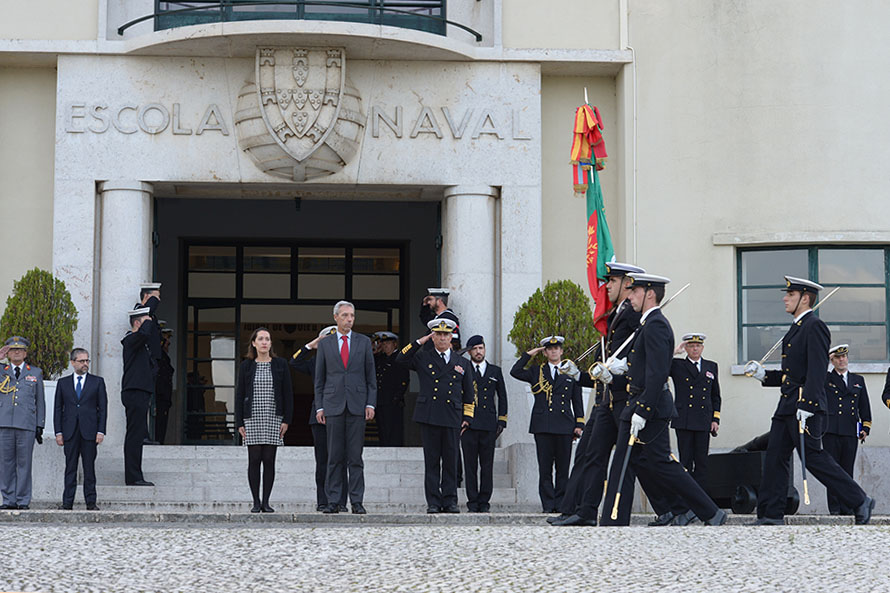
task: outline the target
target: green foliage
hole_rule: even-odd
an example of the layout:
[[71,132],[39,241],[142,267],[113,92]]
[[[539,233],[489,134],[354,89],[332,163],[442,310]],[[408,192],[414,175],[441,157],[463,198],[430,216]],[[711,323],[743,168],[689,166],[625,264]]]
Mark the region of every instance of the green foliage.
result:
[[587,295],[580,286],[568,280],[548,282],[543,290],[539,289],[522,305],[514,316],[513,327],[508,336],[509,341],[517,348],[516,356],[538,346],[540,340],[550,335],[561,335],[566,338],[564,357],[574,359],[599,340],[599,334],[594,327],[593,316]]
[[0,335],[3,341],[12,336],[17,335],[28,339],[31,345],[28,351],[28,362],[42,369],[45,379],[56,379],[68,366],[69,354],[73,346],[73,334],[77,326],[78,316],[70,295],[63,281],[55,278],[50,272],[36,268],[29,271],[19,280],[14,283],[13,291],[7,300],[6,308],[0,321]]

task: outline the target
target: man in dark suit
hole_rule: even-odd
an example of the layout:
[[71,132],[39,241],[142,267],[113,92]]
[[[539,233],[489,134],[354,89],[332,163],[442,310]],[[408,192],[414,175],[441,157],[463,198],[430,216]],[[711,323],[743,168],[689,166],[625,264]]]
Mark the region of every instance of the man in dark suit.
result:
[[675,358],[672,362],[670,375],[674,386],[677,417],[673,418],[671,425],[675,429],[680,461],[702,488],[706,489],[709,439],[717,435],[720,419],[721,399],[717,363],[703,358],[703,343],[707,336],[703,333],[688,333],[683,336],[683,341],[675,352],[679,353],[685,350],[687,356],[681,359]]
[[804,439],[806,469],[824,485],[836,493],[841,504],[854,510],[856,524],[868,524],[875,503],[823,448],[822,438],[826,425],[826,410],[828,406],[825,389],[830,332],[826,324],[812,312],[822,286],[807,279],[785,276],[786,285],[783,300],[785,311],[793,317],[793,322],[782,341],[782,369],[766,371],[760,362],[752,361],[745,366],[745,374],[760,381],[764,387],[780,387],[780,398],[772,418],[760,489],[758,493],[757,525],[783,525],[791,456]]
[[[719,509],[693,478],[671,455],[668,424],[676,414],[673,398],[667,384],[674,352],[674,340],[672,328],[660,308],[668,278],[650,274],[630,273],[632,279],[630,299],[633,309],[641,313],[640,327],[631,345],[626,367],[629,400],[621,414],[616,448],[607,482],[606,503],[602,511],[601,525],[628,525],[634,490],[633,480],[626,475],[621,484],[622,467],[626,457],[642,484],[658,484],[665,496],[674,497],[685,502],[694,514],[707,525],[722,525],[726,520],[726,513]],[[620,495],[616,519],[611,516],[619,490]]]
[[328,449],[326,488],[328,504],[325,513],[339,513],[339,506],[335,501],[340,501],[342,490],[347,485],[343,483],[343,464],[347,467],[349,496],[353,513],[362,514],[366,512],[363,506],[364,483],[362,453],[366,422],[374,418],[377,395],[377,388],[371,341],[368,337],[352,331],[355,318],[355,308],[350,302],[338,301],[333,310],[338,333],[319,342],[315,374],[315,404],[317,421],[326,426]]
[[[507,423],[507,396],[501,368],[485,361],[485,346],[482,336],[474,335],[467,340],[467,347],[470,358],[474,407],[474,415],[461,437],[466,477],[467,507],[470,512],[490,512],[490,500],[493,490],[493,465],[496,440],[505,428]],[[477,488],[477,468],[479,469]]]
[[[318,422],[313,404],[309,418],[309,422],[313,440],[315,463],[315,478],[317,494],[317,511],[326,511],[328,504],[325,484],[326,482],[328,455],[327,442],[327,434],[325,425]],[[325,327],[317,337],[296,351],[289,362],[290,366],[296,371],[310,376],[314,386],[315,368],[314,352],[316,352],[319,341],[328,336],[337,332],[337,325]],[[341,497],[338,503],[338,512],[348,512],[347,501],[347,491],[344,487],[341,491]],[[347,469],[344,463],[342,474],[344,484],[348,483]]]
[[125,408],[126,416],[126,432],[124,442],[124,458],[125,480],[126,485],[145,486],[155,485],[145,480],[142,470],[142,453],[144,442],[148,435],[147,416],[151,398],[155,386],[158,369],[157,361],[153,356],[150,345],[156,340],[160,343],[158,325],[151,319],[149,307],[141,307],[128,312],[131,329],[121,341],[123,348],[123,370],[121,392],[121,400]]
[[398,336],[394,333],[387,331],[381,331],[376,333],[379,350],[374,355],[378,388],[378,398],[375,416],[378,428],[380,446],[391,447],[403,447],[405,395],[408,388],[409,378],[409,370],[395,362],[398,355]]
[[[472,386],[467,362],[451,349],[452,336],[457,324],[451,319],[443,318],[430,320],[427,325],[432,332],[404,347],[396,359],[397,363],[416,371],[420,385],[413,420],[420,425],[425,467],[424,476],[424,487],[428,513],[460,513],[457,502],[457,472],[459,453],[459,432],[462,427],[467,427],[474,414]],[[423,347],[430,340],[433,344],[432,348]]]
[[[870,432],[872,418],[867,388],[864,378],[860,375],[849,372],[848,365],[849,345],[841,344],[829,349],[829,359],[834,368],[828,372],[826,389],[828,425],[823,438],[824,448],[838,463],[845,472],[852,477],[859,443],[864,441]],[[834,515],[854,515],[853,509],[842,506],[835,492],[828,488],[827,500],[830,513]]]
[[83,491],[87,510],[99,510],[97,504],[95,462],[98,445],[103,442],[106,431],[107,407],[107,394],[103,378],[88,373],[90,361],[88,351],[76,347],[69,356],[75,372],[60,379],[57,384],[54,401],[54,428],[57,445],[64,447],[66,465],[64,479],[64,488],[61,509],[72,510],[76,491],[78,460],[82,460],[84,478]]
[[[510,371],[511,376],[530,385],[534,399],[529,431],[535,438],[539,475],[539,493],[544,513],[556,513],[561,504],[568,478],[572,444],[573,440],[581,436],[584,423],[584,415],[581,385],[574,377],[558,372],[563,353],[564,336],[553,335],[540,340],[540,346],[522,354]],[[546,363],[526,368],[532,358],[541,351],[545,353]]]

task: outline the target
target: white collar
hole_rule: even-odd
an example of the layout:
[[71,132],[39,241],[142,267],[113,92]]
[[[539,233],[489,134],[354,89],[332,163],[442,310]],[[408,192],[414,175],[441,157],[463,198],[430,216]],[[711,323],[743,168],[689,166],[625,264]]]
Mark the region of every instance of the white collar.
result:
[[343,334],[337,330],[338,336],[338,341],[342,341],[342,337],[346,336],[348,340],[351,340],[351,336],[352,332],[351,329],[347,334]]
[[479,367],[479,371],[481,375],[484,375],[487,368],[487,362],[488,361],[484,360],[479,363],[478,364],[474,362],[471,361],[471,363],[474,367],[478,366]]
[[812,309],[807,309],[807,310],[800,314],[794,318],[793,323],[797,323],[798,322],[807,314],[812,312]]
[[443,352],[441,352],[437,350],[435,350],[437,354],[441,357],[444,355],[444,360],[447,362],[451,361],[450,360],[451,351],[450,349]]
[[687,355],[687,360],[691,363],[695,365],[700,365],[702,360],[700,357],[697,361],[694,361],[690,358]]
[[642,314],[641,321],[641,322],[645,320],[653,311],[660,309],[660,305],[656,305]]

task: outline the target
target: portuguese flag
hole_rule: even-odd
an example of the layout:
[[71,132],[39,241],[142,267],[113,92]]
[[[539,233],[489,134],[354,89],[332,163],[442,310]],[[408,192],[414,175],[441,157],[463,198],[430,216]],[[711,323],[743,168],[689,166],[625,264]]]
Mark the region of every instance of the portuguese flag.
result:
[[594,313],[594,324],[597,330],[602,334],[606,333],[607,314],[611,304],[608,299],[606,288],[606,263],[614,260],[614,250],[610,233],[606,219],[604,203],[598,172],[594,166],[587,170],[588,180],[586,196],[587,216],[587,268],[589,288],[595,304]]

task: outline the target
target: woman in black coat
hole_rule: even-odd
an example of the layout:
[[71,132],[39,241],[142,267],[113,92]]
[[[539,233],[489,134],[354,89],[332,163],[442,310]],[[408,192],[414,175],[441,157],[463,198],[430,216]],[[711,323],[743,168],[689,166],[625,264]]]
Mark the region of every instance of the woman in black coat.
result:
[[[248,450],[248,479],[253,499],[252,512],[275,512],[269,505],[269,498],[274,481],[276,448],[283,445],[283,436],[287,430],[293,414],[293,392],[289,369],[285,360],[275,356],[269,330],[263,327],[255,330],[250,338],[246,360],[241,363],[235,395],[235,424]],[[262,498],[260,498],[260,470],[261,464],[263,469],[263,481]]]

